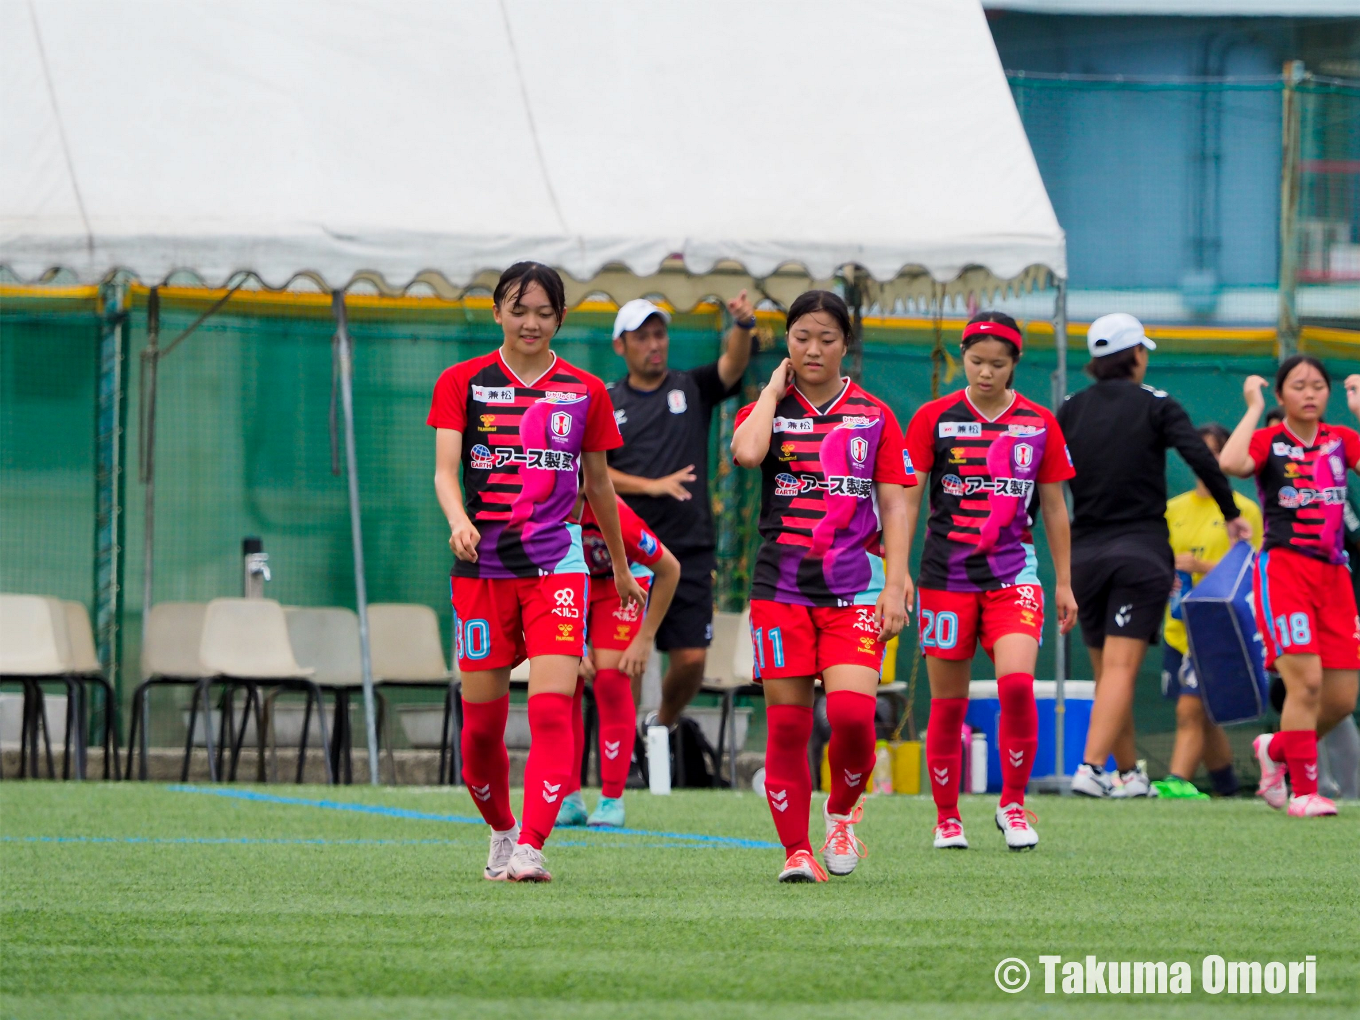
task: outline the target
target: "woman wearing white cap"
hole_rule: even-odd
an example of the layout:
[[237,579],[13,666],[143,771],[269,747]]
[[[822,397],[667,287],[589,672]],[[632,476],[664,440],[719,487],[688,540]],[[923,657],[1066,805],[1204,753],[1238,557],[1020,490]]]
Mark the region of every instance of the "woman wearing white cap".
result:
[[[1232,489],[1212,453],[1180,404],[1161,390],[1143,384],[1153,343],[1135,317],[1117,312],[1097,319],[1088,330],[1089,372],[1096,384],[1068,397],[1057,417],[1068,444],[1077,476],[1069,483],[1073,499],[1072,578],[1082,632],[1094,668],[1096,691],[1083,759],[1072,780],[1072,791],[1095,797],[1157,795],[1136,761],[1132,710],[1135,681],[1149,644],[1155,643],[1175,574],[1165,518],[1167,496],[1165,474],[1166,449],[1173,446],[1203,483],[1222,511],[1230,539],[1248,538],[1251,532],[1233,498]],[[1103,766],[1112,753],[1123,781],[1117,788]]]

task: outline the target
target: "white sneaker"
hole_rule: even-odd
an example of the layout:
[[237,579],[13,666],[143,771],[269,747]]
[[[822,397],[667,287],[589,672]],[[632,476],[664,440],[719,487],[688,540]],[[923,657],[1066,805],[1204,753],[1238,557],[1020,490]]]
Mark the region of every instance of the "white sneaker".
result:
[[854,826],[862,817],[862,804],[857,804],[851,813],[844,815],[831,815],[824,802],[823,810],[826,832],[826,839],[821,849],[822,856],[826,869],[831,875],[842,876],[849,875],[854,871],[859,859],[867,855],[864,845],[855,835]]
[[1159,796],[1160,791],[1153,787],[1142,765],[1136,765],[1134,769],[1119,773],[1121,784],[1114,786],[1110,793],[1111,797],[1121,799],[1140,797],[1154,798]]
[[933,846],[937,849],[968,849],[968,843],[961,822],[958,818],[951,818],[939,823],[935,828]]
[[1261,776],[1256,795],[1263,798],[1269,806],[1277,810],[1285,808],[1289,799],[1285,779],[1287,771],[1285,764],[1274,761],[1269,755],[1268,748],[1273,734],[1260,734],[1253,741],[1253,748],[1260,770]]
[[507,880],[507,868],[520,834],[520,827],[517,822],[513,828],[503,831],[492,830],[490,841],[490,850],[484,876],[487,880],[500,881]]
[[1312,817],[1335,816],[1337,812],[1337,808],[1334,802],[1319,794],[1291,796],[1287,814],[1292,817]]
[[1105,798],[1111,796],[1113,785],[1109,777],[1103,770],[1099,771],[1084,762],[1073,775],[1070,788],[1072,793],[1079,794],[1095,798]]
[[1038,843],[1039,838],[1037,832],[1031,827],[1027,816],[1032,815],[1023,805],[1013,803],[998,806],[995,817],[997,827],[1003,834],[1008,849],[1015,851],[1023,851],[1031,849]]
[[507,878],[512,881],[521,882],[549,882],[553,879],[546,868],[542,851],[525,844],[517,844],[510,858],[506,871]]

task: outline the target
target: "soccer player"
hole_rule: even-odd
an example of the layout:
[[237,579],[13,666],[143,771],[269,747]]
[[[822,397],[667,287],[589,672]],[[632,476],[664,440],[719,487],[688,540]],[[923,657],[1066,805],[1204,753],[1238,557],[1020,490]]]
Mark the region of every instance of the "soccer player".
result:
[[[1232,752],[1225,731],[1205,716],[1200,688],[1189,657],[1186,630],[1179,611],[1179,601],[1226,555],[1231,545],[1220,509],[1204,483],[1198,480],[1196,487],[1169,500],[1165,514],[1178,582],[1164,620],[1163,694],[1176,703],[1177,729],[1168,776],[1153,784],[1160,796],[1175,799],[1208,799],[1190,782],[1203,760],[1216,795],[1233,796],[1240,788],[1233,766]],[[1259,548],[1262,525],[1260,509],[1253,501],[1234,491],[1233,498],[1244,520],[1251,526],[1254,544]],[[1197,429],[1216,458],[1227,441],[1228,431],[1215,422]]]
[[726,304],[733,321],[722,355],[714,362],[683,370],[669,367],[669,313],[644,298],[629,301],[618,310],[613,331],[613,349],[626,362],[627,374],[608,385],[624,446],[609,452],[610,474],[618,492],[681,563],[681,579],[670,610],[657,633],[656,647],[667,654],[668,662],[655,722],[672,728],[701,685],[712,632],[715,539],[708,485],[709,436],[714,409],[739,392],[755,339],[756,315],[745,290]]
[[[766,797],[787,858],[780,882],[814,882],[851,873],[864,851],[852,828],[861,816],[860,799],[875,763],[875,707],[885,642],[901,630],[911,599],[907,571],[904,487],[916,484],[893,411],[839,372],[853,334],[847,305],[833,293],[814,289],[795,298],[786,315],[788,352],[756,402],[739,410],[731,448],[737,465],[762,470],[759,550],[751,592],[751,627],[757,681],[762,683],[767,704]],[[814,681],[821,676],[830,726],[831,789],[824,810],[823,868],[813,854],[808,832],[811,792],[808,746],[813,729]]]
[[[926,759],[938,815],[933,845],[939,849],[968,847],[958,808],[962,725],[967,710],[972,659],[978,642],[995,663],[1001,711],[998,737],[1003,789],[994,819],[1009,849],[1019,851],[1035,847],[1039,836],[1028,821],[1023,801],[1038,741],[1038,718],[1032,683],[1044,622],[1044,593],[1039,581],[1030,530],[1037,507],[1041,512],[1056,574],[1055,601],[1061,635],[1075,624],[1077,608],[1070,585],[1068,519],[1061,483],[1073,475],[1062,432],[1051,412],[1013,390],[1014,372],[1024,344],[1016,320],[1001,312],[984,312],[964,326],[961,349],[967,388],[921,406],[908,424],[906,448],[917,471],[929,473],[930,513],[917,584],[920,644],[926,659],[932,699],[927,732]],[[924,488],[907,491],[907,540],[914,534]]]
[[[588,825],[595,828],[621,827],[625,824],[624,793],[636,729],[636,709],[633,686],[645,669],[659,627],[668,610],[680,576],[680,563],[625,503],[618,499],[618,516],[631,572],[648,596],[645,615],[639,606],[623,603],[610,580],[614,574],[611,556],[595,515],[580,496],[572,520],[582,528],[582,541],[591,583],[587,617],[588,655],[583,656],[573,704],[574,767],[557,818],[557,825]],[[580,789],[579,765],[584,751],[583,693],[587,679],[592,685],[599,721],[599,766],[602,796],[594,812],[588,815]]]
[[[543,264],[522,261],[504,271],[494,291],[494,315],[505,336],[498,350],[447,368],[436,383],[428,423],[437,430],[435,490],[451,529],[449,544],[456,557],[451,579],[464,718],[461,742],[464,778],[492,832],[486,879],[550,882],[541,849],[552,828],[573,764],[571,705],[584,644],[588,583],[579,527],[566,521],[578,497],[578,472],[612,558],[615,588],[623,603],[641,605],[645,597],[628,568],[605,451],[621,443],[603,382],[558,358],[549,345],[565,317],[565,293],[560,275]],[[512,815],[509,797],[509,758],[504,744],[510,669],[527,656],[530,663],[528,711],[532,744],[525,775],[522,826]]]
[[[1072,501],[1072,574],[1080,611],[1080,625],[1095,677],[1095,690],[1083,761],[1071,779],[1071,792],[1094,797],[1157,796],[1145,771],[1137,764],[1133,718],[1134,686],[1149,645],[1155,643],[1175,577],[1166,524],[1166,450],[1173,446],[1207,489],[1220,509],[1230,539],[1250,539],[1250,530],[1234,500],[1230,484],[1181,405],[1166,392],[1143,384],[1154,343],[1133,315],[1114,313],[1100,317],[1088,328],[1088,372],[1095,384],[1068,397],[1057,413],[1077,473],[1069,485]],[[1103,767],[1113,753],[1122,783],[1117,785]]]
[[[1274,809],[1286,806],[1291,817],[1336,815],[1336,805],[1318,792],[1317,740],[1355,710],[1360,666],[1360,623],[1342,544],[1347,472],[1360,463],[1360,437],[1354,430],[1322,420],[1330,394],[1330,377],[1323,363],[1308,355],[1295,355],[1280,363],[1274,391],[1286,415],[1280,424],[1257,430],[1264,405],[1265,378],[1253,375],[1243,383],[1247,410],[1219,456],[1223,470],[1240,477],[1255,475],[1265,520],[1265,536],[1256,567],[1254,594],[1258,625],[1265,644],[1266,665],[1282,675],[1286,691],[1278,733],[1258,735],[1253,744],[1262,773],[1258,793]],[[1347,394],[1353,413],[1360,413],[1359,384]],[[1293,794],[1286,794],[1286,772]]]

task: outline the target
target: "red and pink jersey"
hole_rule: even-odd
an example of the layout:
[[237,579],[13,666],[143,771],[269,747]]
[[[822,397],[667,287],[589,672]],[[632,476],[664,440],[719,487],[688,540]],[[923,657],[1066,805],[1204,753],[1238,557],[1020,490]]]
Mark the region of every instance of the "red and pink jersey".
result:
[[[652,567],[661,559],[666,549],[647,525],[621,498],[616,497],[622,540],[632,573],[636,577],[646,578],[653,575]],[[607,579],[613,576],[612,559],[592,507],[586,502],[579,521],[585,560],[588,572],[594,579]]]
[[917,470],[930,473],[930,511],[918,582],[919,587],[955,591],[989,591],[1024,583],[1038,584],[1037,566],[1030,531],[1037,502],[1037,484],[1060,482],[1076,475],[1060,428],[1052,412],[1020,395],[994,420],[975,410],[964,390],[923,405],[913,417],[906,432],[906,447]]
[[[884,585],[880,520],[875,482],[912,486],[916,481],[897,420],[886,405],[847,379],[843,391],[822,410],[809,403],[795,385],[776,406],[771,446],[762,466],[762,495],[759,530],[763,540],[755,566],[750,598],[811,606],[874,605]],[[741,426],[756,405],[751,404],[739,410],[735,424]]]
[[1350,428],[1320,422],[1311,444],[1304,443],[1281,422],[1253,433],[1249,449],[1254,466],[1264,524],[1262,551],[1283,547],[1334,564],[1344,564],[1348,559],[1343,547],[1345,505],[1347,489],[1346,471],[1360,463],[1360,435]]
[[600,380],[556,357],[544,375],[528,383],[518,378],[497,351],[447,368],[436,383],[427,424],[462,433],[462,482],[466,512],[481,533],[476,563],[455,561],[454,576],[489,578],[533,577],[557,573],[587,573],[578,526],[567,522],[578,496],[580,453],[609,450],[622,444],[607,391]]

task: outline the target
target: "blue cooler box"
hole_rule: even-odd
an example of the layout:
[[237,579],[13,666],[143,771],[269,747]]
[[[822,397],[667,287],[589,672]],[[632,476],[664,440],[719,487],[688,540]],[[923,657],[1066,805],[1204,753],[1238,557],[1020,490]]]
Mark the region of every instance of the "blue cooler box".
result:
[[[995,681],[973,681],[969,690],[970,702],[965,721],[972,729],[986,734],[988,751],[987,792],[1001,792],[1001,771],[999,745],[1000,704]],[[1064,710],[1066,721],[1064,732],[1065,774],[1071,775],[1082,763],[1094,694],[1094,683],[1090,681],[1067,681],[1064,686]],[[1034,686],[1037,705],[1039,730],[1036,760],[1031,774],[1034,778],[1055,774],[1055,709],[1056,683],[1052,681],[1036,681]],[[1114,768],[1112,757],[1106,767]]]
[[1264,650],[1252,603],[1253,567],[1257,559],[1248,543],[1240,542],[1182,599],[1181,610],[1187,633],[1191,660],[1197,677],[1205,713],[1211,722],[1223,725],[1260,719],[1269,703],[1269,689],[1264,664]]

